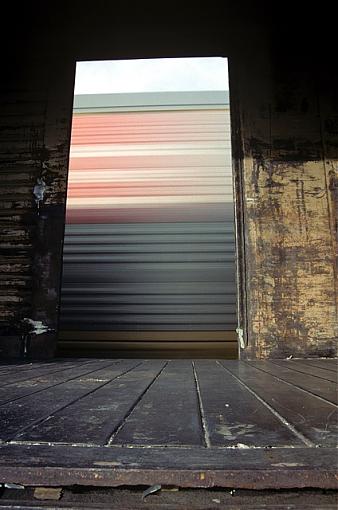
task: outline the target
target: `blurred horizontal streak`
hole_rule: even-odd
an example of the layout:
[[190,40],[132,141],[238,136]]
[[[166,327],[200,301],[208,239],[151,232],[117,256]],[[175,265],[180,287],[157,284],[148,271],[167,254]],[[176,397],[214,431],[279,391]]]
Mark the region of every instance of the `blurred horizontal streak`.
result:
[[77,282],[65,284],[63,288],[64,295],[72,296],[74,294],[86,296],[90,299],[93,295],[109,295],[115,297],[111,299],[119,299],[124,296],[128,298],[128,302],[132,302],[136,299],[155,299],[157,303],[162,299],[169,299],[172,295],[176,301],[181,295],[182,297],[186,294],[190,301],[198,296],[207,301],[213,298],[214,300],[227,299],[232,300],[235,287],[228,285],[225,290],[223,282],[128,282],[119,283],[101,282]]
[[168,176],[171,170],[198,168],[205,168],[206,172],[205,175],[208,175],[208,171],[221,166],[227,168],[231,167],[231,155],[226,153],[222,155],[216,155],[212,153],[205,155],[198,155],[191,153],[184,155],[184,165],[182,165],[182,155],[172,153],[165,155],[136,155],[126,154],[118,156],[115,152],[113,155],[108,157],[103,155],[91,157],[76,158],[70,159],[70,168],[69,179],[75,170],[84,170],[115,169],[122,170],[154,168],[160,170],[168,169]]
[[[212,341],[217,342],[232,341],[236,341],[236,334],[231,331],[187,331],[159,331],[153,330],[151,331],[95,331],[95,339],[99,341],[115,341],[119,342],[124,341],[131,341],[135,342],[142,341],[177,342],[177,341],[194,342],[198,341],[202,342]],[[81,337],[85,341],[93,341],[93,331],[63,331],[60,335],[60,340],[74,340],[78,337]]]
[[[160,171],[157,169],[148,170],[150,169],[122,170],[114,170],[113,174],[111,169],[98,171],[97,169],[88,169],[85,171],[74,170],[70,182],[73,186],[76,183],[108,182],[115,183],[124,182],[129,183],[130,181],[136,184],[146,184],[155,178],[159,186],[166,183],[190,183],[189,178],[193,177],[195,183],[223,184],[231,182],[231,176],[224,176],[224,169],[212,170],[203,167],[199,168],[185,169],[183,177],[181,169],[164,168]],[[207,170],[208,175],[205,174]]]
[[85,209],[82,207],[74,207],[66,211],[67,221],[75,225],[87,224],[126,225],[130,223],[138,224],[141,226],[148,222],[152,223],[157,222],[165,228],[168,221],[179,225],[181,221],[190,222],[193,226],[194,222],[207,221],[221,223],[220,218],[228,218],[228,211],[233,208],[233,203],[203,204],[199,203],[183,204],[167,204],[162,200],[162,205],[156,203],[143,205],[141,204],[121,204],[112,208],[101,207],[92,206]]
[[[100,348],[100,332],[105,335],[105,349],[133,349],[137,340],[138,349],[172,349],[171,342],[180,350],[209,345],[221,350],[228,341],[234,345],[236,322],[235,246],[230,131],[230,114],[228,105],[191,109],[191,103],[188,110],[182,106],[153,111],[97,112],[75,113],[73,118],[67,205],[61,311],[62,344],[63,349],[85,341],[88,348]],[[136,336],[148,331],[148,336]],[[103,108],[100,97],[96,102]],[[114,335],[115,342],[108,341]],[[198,339],[203,332],[209,333]]]
[[[74,236],[76,237],[86,235],[90,232],[90,238],[97,235],[108,236],[123,236],[124,241],[127,242],[131,235],[146,239],[151,235],[162,236],[172,235],[176,236],[195,236],[194,239],[197,240],[204,236],[215,235],[222,237],[230,233],[234,236],[234,226],[232,222],[225,223],[221,221],[212,223],[208,222],[179,222],[174,224],[169,222],[166,223],[148,222],[143,225],[136,223],[116,224],[80,224],[74,225],[70,224],[66,225],[67,236]],[[184,240],[187,237],[180,237],[176,239]],[[233,204],[230,209],[232,212]],[[158,236],[156,239],[160,239]]]
[[137,155],[146,153],[151,155],[164,154],[170,154],[173,152],[177,154],[193,153],[194,154],[207,154],[211,152],[217,155],[224,156],[224,150],[230,147],[230,138],[229,140],[204,142],[200,141],[183,142],[169,143],[160,142],[156,143],[137,143],[132,144],[126,143],[116,143],[112,144],[92,143],[88,145],[73,145],[70,150],[70,154],[71,158],[92,157],[96,157],[114,155],[118,155],[127,153],[130,155],[136,154]]
[[[60,341],[58,352],[59,356],[70,356],[77,355],[90,356],[111,357],[113,353],[116,358],[146,358],[182,359],[201,358],[218,359],[222,358],[231,359],[237,359],[237,341],[232,341],[226,340],[222,342],[213,342],[211,337],[206,342],[192,341],[186,342],[178,337],[177,341],[164,342],[160,341],[124,341],[120,342],[116,341],[111,342],[107,341],[86,341],[81,338],[81,330],[76,336],[74,341]],[[96,331],[93,331],[93,338],[96,338]]]
[[224,203],[226,196],[229,197],[228,202],[232,202],[232,194],[230,193],[224,196],[220,195],[212,196],[208,195],[204,196],[202,194],[198,196],[194,195],[172,196],[174,195],[140,196],[134,197],[126,196],[127,200],[123,200],[125,197],[116,197],[114,201],[114,196],[106,197],[87,197],[85,201],[80,198],[75,197],[69,198],[68,203],[69,208],[80,206],[80,207],[86,204],[89,206],[93,205],[97,206],[101,206],[109,208],[110,205],[124,205],[128,206],[128,203],[135,204],[150,204],[154,203],[154,205],[161,206],[159,202],[159,196],[162,198],[161,203],[179,203],[177,204],[185,203],[201,203],[201,202],[214,204],[216,202]]

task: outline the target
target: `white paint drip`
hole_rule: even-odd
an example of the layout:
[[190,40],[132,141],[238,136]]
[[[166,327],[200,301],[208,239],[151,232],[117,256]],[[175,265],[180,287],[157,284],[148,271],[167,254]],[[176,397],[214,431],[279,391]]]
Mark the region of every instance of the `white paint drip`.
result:
[[35,321],[29,318],[25,318],[24,317],[23,322],[30,325],[32,329],[30,332],[36,335],[39,335],[47,332],[50,331],[50,328],[42,323],[42,321]]
[[255,448],[254,446],[250,446],[242,443],[237,443],[236,445],[230,446],[228,448],[245,449],[250,449]]
[[240,345],[241,348],[244,349],[246,347],[244,339],[244,333],[243,329],[237,327],[236,332],[237,333]]
[[44,195],[46,188],[46,184],[43,180],[43,179],[38,178],[37,180],[37,184],[35,185],[33,189],[33,193],[35,198],[35,202],[37,203],[38,210],[40,206],[40,202],[42,202],[44,197]]
[[278,463],[275,463],[270,465],[277,467],[300,467],[305,466],[305,464],[293,462],[282,462]]

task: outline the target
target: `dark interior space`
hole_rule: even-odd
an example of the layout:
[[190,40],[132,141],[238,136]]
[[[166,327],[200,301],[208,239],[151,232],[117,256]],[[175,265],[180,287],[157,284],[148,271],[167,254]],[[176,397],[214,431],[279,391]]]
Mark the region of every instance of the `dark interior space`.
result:
[[[33,487],[150,485],[251,490],[329,490],[337,488],[336,410],[337,347],[337,237],[338,87],[336,25],[333,4],[250,2],[216,2],[210,5],[173,2],[163,5],[149,3],[132,5],[98,0],[94,2],[34,1],[6,6],[1,33],[2,67],[0,86],[1,141],[0,150],[1,180],[0,342],[2,395],[0,437],[0,482]],[[239,361],[218,359],[200,360],[110,359],[98,357],[55,358],[58,338],[66,195],[76,61],[86,60],[179,57],[185,56],[223,56],[229,58],[231,126],[236,235]],[[305,508],[311,508],[312,500],[308,494]],[[81,426],[77,435],[75,412]]]

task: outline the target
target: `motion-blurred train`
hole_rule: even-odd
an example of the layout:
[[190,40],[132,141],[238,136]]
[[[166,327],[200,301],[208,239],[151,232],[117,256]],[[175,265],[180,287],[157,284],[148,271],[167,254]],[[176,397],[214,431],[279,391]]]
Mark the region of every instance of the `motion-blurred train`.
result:
[[75,97],[71,144],[64,246],[59,351],[63,354],[136,357],[236,357],[236,295],[234,217],[231,161],[230,116],[228,92],[202,92],[80,95]]

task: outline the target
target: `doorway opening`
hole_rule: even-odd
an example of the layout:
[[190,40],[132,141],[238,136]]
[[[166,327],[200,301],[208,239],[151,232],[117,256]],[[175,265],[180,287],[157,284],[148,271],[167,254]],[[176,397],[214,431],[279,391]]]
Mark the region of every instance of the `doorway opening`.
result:
[[78,62],[76,70],[66,216],[58,355],[136,358],[237,358],[237,338],[235,240],[229,93],[227,59],[217,57]]

